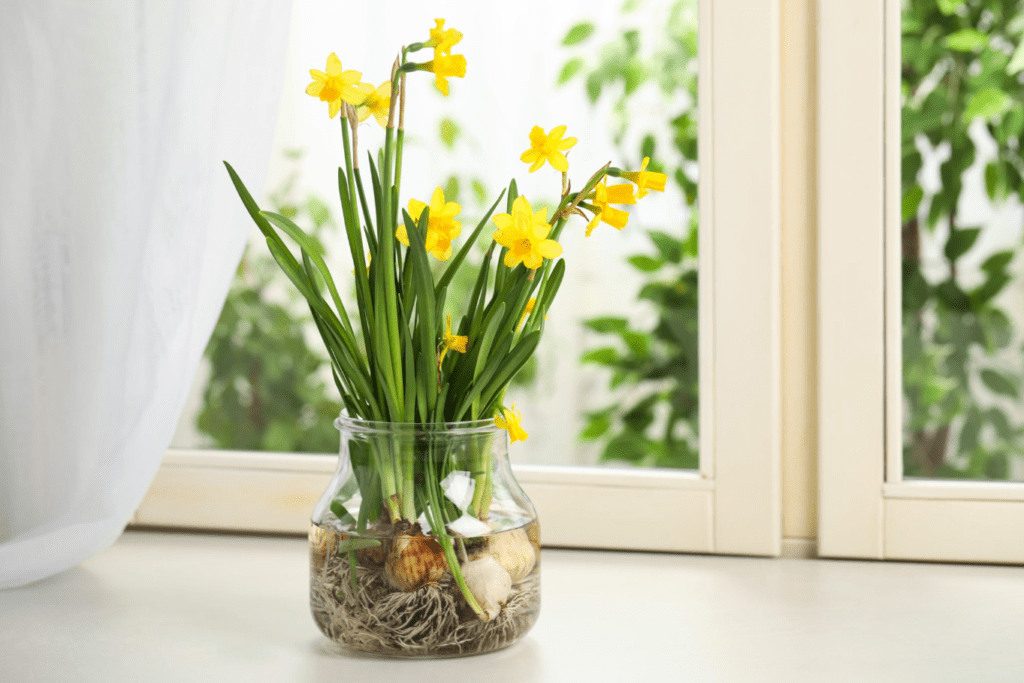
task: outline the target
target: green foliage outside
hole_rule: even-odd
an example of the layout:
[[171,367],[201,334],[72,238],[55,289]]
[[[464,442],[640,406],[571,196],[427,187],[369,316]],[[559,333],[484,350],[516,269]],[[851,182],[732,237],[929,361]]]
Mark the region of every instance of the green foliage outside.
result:
[[[995,208],[1016,197],[1024,201],[1024,161],[1020,155],[1024,126],[1024,5],[1018,0],[912,0],[904,5],[902,63],[902,276],[903,286],[904,470],[907,476],[1006,479],[1011,457],[1024,455],[1024,426],[1007,407],[1020,400],[1023,349],[1012,348],[1018,332],[995,298],[1011,284],[1011,267],[1019,257],[1019,245],[995,253],[977,254],[977,245],[990,227],[965,224],[958,215],[967,172],[975,164],[977,149],[969,133],[980,127],[997,145],[997,157],[984,168],[985,190]],[[938,228],[948,229],[943,245],[944,269],[938,278],[922,264],[922,244],[932,239]],[[947,148],[950,156],[940,165],[941,188],[932,193],[921,186],[923,158]],[[981,259],[981,281],[965,281],[962,259]]]
[[[308,344],[302,331],[312,323],[307,308],[289,285],[261,240],[248,245],[205,353],[210,365],[210,377],[203,395],[203,406],[197,418],[197,428],[210,437],[218,448],[242,450],[331,453],[338,449],[338,433],[332,422],[340,411],[340,403],[328,393],[328,383],[321,377],[327,359]],[[327,204],[314,196],[298,202],[294,197],[298,171],[293,171],[283,184],[269,195],[269,205],[277,212],[293,218],[298,216],[314,227],[313,236],[317,239],[336,227]],[[301,154],[289,153],[291,163],[295,165]],[[274,289],[281,293],[275,301]]]
[[[621,317],[603,317],[587,320],[585,326],[608,339],[603,346],[586,351],[581,360],[610,370],[610,385],[621,397],[606,407],[589,413],[581,438],[603,443],[600,460],[658,467],[696,468],[698,464],[699,381],[698,366],[697,187],[697,20],[695,0],[675,2],[660,35],[644,36],[637,30],[627,30],[600,48],[596,60],[588,41],[595,29],[588,21],[572,26],[562,42],[575,52],[560,71],[559,83],[582,80],[592,105],[604,97],[610,101],[615,117],[614,141],[621,146],[627,134],[637,132],[628,114],[635,94],[643,84],[654,83],[675,113],[663,124],[669,128],[673,145],[666,151],[656,149],[656,131],[646,132],[635,154],[622,154],[635,169],[644,157],[651,157],[650,170],[664,172],[674,179],[686,201],[679,210],[680,223],[662,230],[649,230],[650,253],[630,255],[628,262],[646,277],[637,297],[655,307],[658,319],[652,326],[640,328]],[[642,4],[633,0],[622,6],[624,15],[634,11]],[[646,40],[654,48],[645,55],[641,49]]]

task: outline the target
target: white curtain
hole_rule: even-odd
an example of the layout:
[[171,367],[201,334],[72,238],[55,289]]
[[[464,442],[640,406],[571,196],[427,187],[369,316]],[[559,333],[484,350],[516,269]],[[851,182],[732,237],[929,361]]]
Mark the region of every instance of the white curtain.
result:
[[250,220],[233,190],[221,160],[229,160],[256,195],[262,188],[278,108],[289,22],[287,1],[217,0],[7,0],[0,4],[0,588],[20,586],[64,570],[108,547],[118,537],[154,478],[250,230]]

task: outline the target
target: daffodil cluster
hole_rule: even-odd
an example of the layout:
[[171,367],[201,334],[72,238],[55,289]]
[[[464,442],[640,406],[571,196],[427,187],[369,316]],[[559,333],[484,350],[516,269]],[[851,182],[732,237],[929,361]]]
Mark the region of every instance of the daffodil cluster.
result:
[[[339,199],[351,258],[356,307],[347,306],[324,259],[321,245],[287,217],[260,209],[232,167],[227,168],[243,204],[263,234],[274,258],[307,302],[330,357],[338,393],[350,417],[390,423],[453,423],[490,419],[515,442],[527,439],[518,410],[506,406],[506,388],[536,350],[566,269],[559,237],[572,216],[585,217],[587,236],[602,222],[621,230],[629,219],[624,207],[665,186],[665,175],[648,169],[649,158],[634,172],[606,165],[594,172],[577,192],[569,180],[569,154],[578,142],[561,124],[548,131],[536,125],[528,133],[530,147],[520,157],[532,174],[548,164],[562,175],[560,200],[555,207],[535,205],[510,182],[467,236],[463,234],[462,207],[436,186],[428,202],[414,198],[401,202],[407,75],[420,71],[433,73],[435,86],[444,96],[450,93],[449,79],[466,75],[466,57],[454,52],[464,36],[439,18],[426,39],[401,48],[388,78],[378,85],[363,82],[361,71],[345,70],[336,54],[328,55],[324,72],[313,69],[306,93],[327,104],[330,119],[340,114],[344,164],[338,171]],[[376,499],[364,491],[363,501],[377,500],[394,523],[411,523],[426,511],[435,516],[429,524],[441,540],[448,538],[442,511],[424,502],[441,500],[440,479],[417,470],[411,460],[383,454],[374,461],[375,475],[359,486],[375,487]],[[475,484],[473,511],[483,521],[490,505],[488,448],[481,449],[471,467]],[[386,130],[381,151],[361,157],[369,164],[365,177],[358,146],[358,127],[371,117]],[[474,286],[460,298],[462,311],[455,311],[449,293],[462,267],[474,269]],[[480,610],[467,591],[450,544],[444,545],[446,558],[469,606]],[[470,265],[472,248],[481,237],[489,242],[481,261]],[[416,62],[409,56],[432,49],[432,59]]]

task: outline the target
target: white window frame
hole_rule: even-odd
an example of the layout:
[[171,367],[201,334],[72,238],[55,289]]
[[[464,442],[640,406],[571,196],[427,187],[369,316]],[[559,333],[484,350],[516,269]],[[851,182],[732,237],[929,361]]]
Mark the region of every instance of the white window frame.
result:
[[[780,437],[780,27],[779,0],[699,0],[699,49],[700,285],[701,467],[696,473],[661,470],[537,466],[516,466],[513,470],[539,511],[545,545],[779,556],[781,550]],[[136,525],[305,533],[313,504],[327,486],[337,460],[321,456],[171,449],[134,520]]]
[[859,0],[819,3],[818,141],[819,197],[819,551],[822,556],[921,560],[1024,563],[1024,484],[902,479],[902,418],[900,248],[900,79],[901,27],[900,0]]

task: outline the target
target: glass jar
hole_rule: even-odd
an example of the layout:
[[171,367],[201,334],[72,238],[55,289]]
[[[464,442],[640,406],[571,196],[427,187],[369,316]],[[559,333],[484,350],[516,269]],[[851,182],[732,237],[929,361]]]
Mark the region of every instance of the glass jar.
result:
[[373,422],[342,416],[335,423],[341,435],[339,464],[334,477],[313,511],[310,530],[310,597],[313,616],[324,635],[348,647],[365,652],[400,657],[435,657],[485,653],[504,648],[527,634],[539,614],[540,531],[534,507],[514,477],[508,460],[508,435],[491,420],[428,424]]

